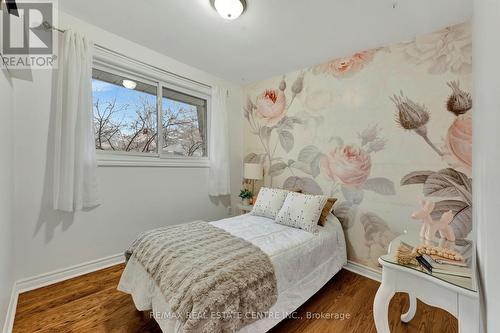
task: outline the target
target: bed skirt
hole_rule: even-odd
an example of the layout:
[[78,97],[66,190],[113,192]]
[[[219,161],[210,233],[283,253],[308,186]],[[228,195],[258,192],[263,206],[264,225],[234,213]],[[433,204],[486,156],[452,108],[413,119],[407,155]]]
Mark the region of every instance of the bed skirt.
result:
[[[271,308],[269,317],[260,319],[242,328],[239,333],[261,333],[269,330],[293,312],[324,286],[343,266],[346,262],[346,256],[345,251],[339,250],[300,281],[295,284],[295,286],[279,292],[277,301]],[[132,257],[127,264],[120,281],[118,290],[130,294],[137,309],[141,311],[147,311],[152,310],[151,314],[155,319],[164,333],[182,333],[182,323],[175,317],[154,281],[145,270],[142,265]]]

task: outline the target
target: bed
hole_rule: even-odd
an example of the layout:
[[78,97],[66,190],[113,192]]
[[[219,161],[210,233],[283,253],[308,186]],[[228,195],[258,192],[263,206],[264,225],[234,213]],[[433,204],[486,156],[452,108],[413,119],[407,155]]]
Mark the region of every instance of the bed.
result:
[[[246,333],[257,333],[266,332],[293,312],[327,283],[342,267],[346,262],[346,249],[344,235],[339,221],[333,214],[329,214],[326,224],[315,234],[299,229],[279,224],[268,218],[246,214],[211,222],[211,224],[247,241],[258,247],[269,256],[275,271],[278,291],[278,297],[276,302],[270,309],[269,317],[258,320],[242,328],[239,332]],[[178,333],[182,332],[181,322],[172,315],[168,304],[155,282],[141,265],[133,257],[128,261],[117,289],[131,295],[137,309],[141,311],[152,310],[153,315],[164,333]]]

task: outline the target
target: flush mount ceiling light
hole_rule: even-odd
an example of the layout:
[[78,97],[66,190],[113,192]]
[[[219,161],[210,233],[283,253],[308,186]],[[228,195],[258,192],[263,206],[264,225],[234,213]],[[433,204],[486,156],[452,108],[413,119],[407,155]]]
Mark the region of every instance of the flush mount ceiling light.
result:
[[229,20],[233,20],[239,17],[243,12],[246,8],[246,0],[210,0],[212,5],[221,17]]
[[138,84],[134,81],[125,79],[125,80],[122,81],[122,84],[125,88],[130,89],[135,89],[137,85]]

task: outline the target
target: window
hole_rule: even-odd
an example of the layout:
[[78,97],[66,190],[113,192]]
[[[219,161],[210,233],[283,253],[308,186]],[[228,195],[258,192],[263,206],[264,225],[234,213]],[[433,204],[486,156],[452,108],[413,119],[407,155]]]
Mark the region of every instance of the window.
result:
[[187,95],[167,88],[163,88],[162,109],[162,124],[163,136],[162,153],[169,155],[175,155],[187,157],[202,157],[207,156],[206,137],[206,100],[192,96]]
[[157,94],[157,87],[143,82],[133,81],[136,85],[135,89],[129,89],[124,87],[122,82],[128,78],[94,69],[92,82],[94,126],[96,149],[102,151],[140,153],[157,153]]
[[95,146],[98,153],[98,160],[101,165],[118,164],[148,164],[169,165],[173,160],[175,165],[182,163],[192,165],[197,163],[207,165],[208,149],[207,135],[208,131],[208,104],[210,97],[208,90],[190,89],[191,82],[175,82],[176,77],[169,81],[167,77],[162,79],[158,74],[149,76],[142,71],[135,73],[127,68],[119,68],[98,63],[94,65],[92,74],[93,112],[95,139]]

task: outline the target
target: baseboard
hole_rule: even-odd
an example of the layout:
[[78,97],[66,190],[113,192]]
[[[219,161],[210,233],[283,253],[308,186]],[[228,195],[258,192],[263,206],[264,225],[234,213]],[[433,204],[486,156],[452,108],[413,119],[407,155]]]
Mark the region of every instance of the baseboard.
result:
[[57,270],[29,278],[20,280],[16,282],[16,286],[18,289],[19,293],[21,293],[47,286],[59,282],[75,277],[79,276],[102,269],[110,267],[124,262],[124,257],[123,253],[110,256],[76,265],[66,268]]
[[9,303],[2,332],[5,333],[11,333],[12,331],[15,317],[18,299],[19,294],[14,283],[12,290],[10,299]]
[[376,281],[381,282],[381,272],[377,270],[367,266],[348,260],[348,262],[344,267],[345,269],[357,274],[361,275]]
[[46,273],[36,276],[16,281],[13,287],[7,313],[6,320],[3,329],[3,333],[12,333],[15,316],[19,294],[53,284],[76,277],[123,263],[125,259],[123,253],[113,255],[65,268]]

